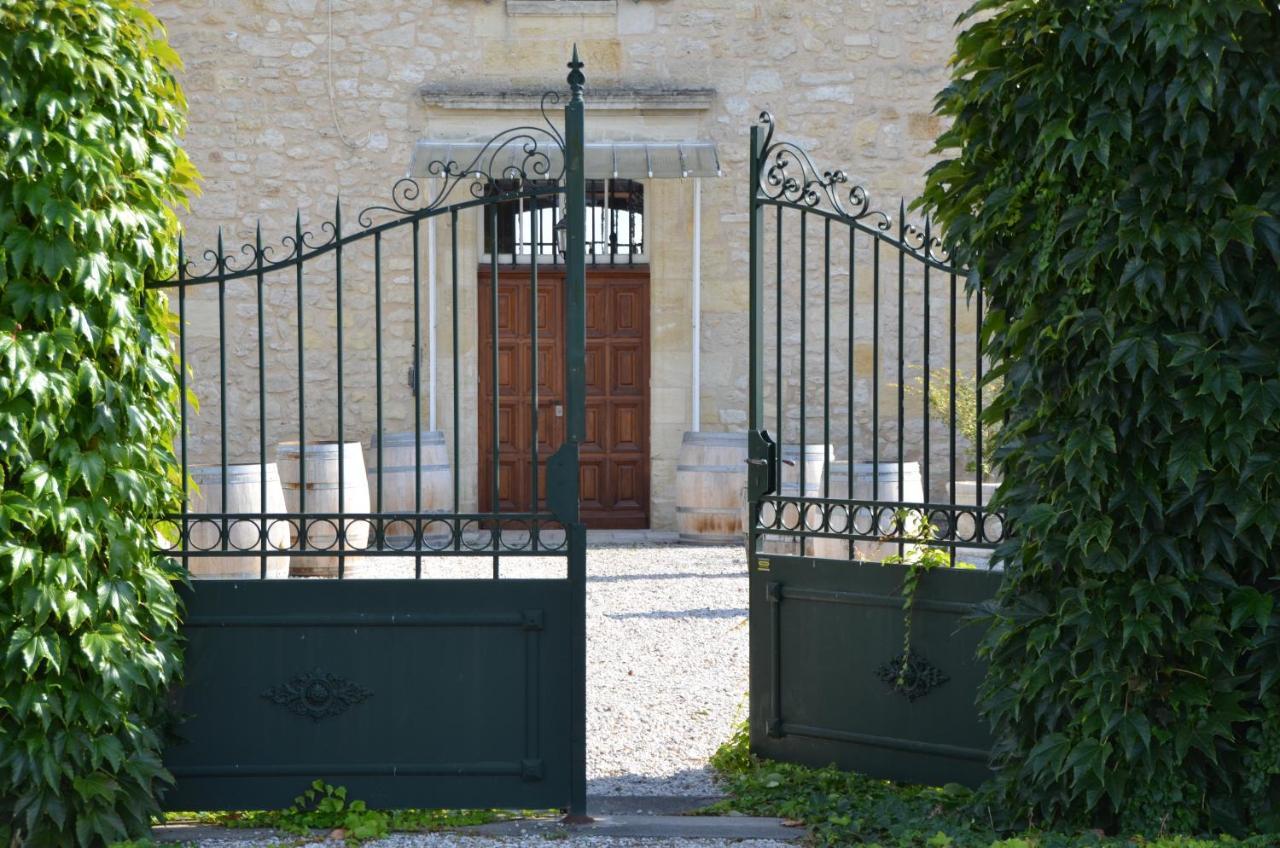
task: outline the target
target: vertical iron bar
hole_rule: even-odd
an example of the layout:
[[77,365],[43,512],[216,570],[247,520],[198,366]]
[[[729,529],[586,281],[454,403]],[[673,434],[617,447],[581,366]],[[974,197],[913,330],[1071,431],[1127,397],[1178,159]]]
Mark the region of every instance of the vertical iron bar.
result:
[[823,498],[830,498],[830,470],[827,464],[834,459],[828,447],[831,443],[830,430],[830,392],[831,314],[831,280],[830,269],[831,253],[830,249],[831,231],[831,218],[824,218],[824,308],[823,363],[824,374],[823,389],[824,438],[823,443],[824,468],[823,481]]
[[924,225],[923,316],[923,394],[922,403],[923,423],[922,490],[926,503],[932,502],[930,483],[930,466],[931,462],[930,445],[930,435],[931,337],[930,265],[929,258],[929,250],[931,235],[931,223],[926,215]]
[[[899,229],[897,250],[898,258],[898,333],[897,356],[898,360],[897,377],[897,413],[898,493],[897,501],[900,506],[906,501],[904,472],[905,398],[905,286],[906,222],[905,199],[900,201]],[[898,554],[901,558],[905,553],[905,543],[901,538],[907,527],[905,523],[895,528],[899,534]]]
[[266,579],[268,570],[267,543],[269,536],[267,520],[266,427],[265,345],[264,334],[264,278],[263,265],[264,259],[260,220],[255,231],[255,248],[258,354],[259,421],[260,509],[260,548],[262,552],[260,563],[260,579]]
[[[783,368],[783,314],[784,310],[783,283],[783,208],[780,204],[776,207],[775,260],[775,377],[777,433],[775,441],[778,460],[782,460],[784,456],[784,392],[785,386]],[[778,494],[782,495],[781,474],[779,470],[778,479]]]
[[568,574],[572,596],[573,633],[571,643],[571,789],[569,807],[570,819],[586,816],[586,533],[577,510],[580,494],[578,451],[585,436],[585,353],[586,349],[584,223],[585,216],[584,107],[582,95],[585,78],[575,45],[567,79],[572,92],[565,113],[566,207],[567,214],[565,341],[567,418],[566,441],[573,450],[572,489],[575,519],[566,529],[569,543]]
[[879,456],[879,395],[880,373],[880,256],[881,238],[878,234],[873,237],[873,292],[872,387],[872,478],[871,497],[874,504],[873,511],[873,525],[878,532],[883,529],[880,521]]
[[298,472],[299,487],[298,492],[299,513],[298,518],[298,549],[303,550],[307,548],[306,517],[306,479],[305,380],[304,312],[303,237],[301,225],[300,210],[298,210],[295,219],[295,238],[298,363],[298,417],[299,439]]
[[454,523],[454,550],[461,549],[461,521],[457,517],[460,511],[460,375],[459,348],[459,303],[458,210],[456,206],[450,209],[451,227],[451,302],[452,336],[453,403],[452,439],[453,443],[452,488]]
[[[976,365],[975,386],[976,413],[975,420],[975,441],[977,493],[975,497],[979,507],[974,521],[980,521],[984,504],[983,492],[984,470],[982,412],[983,353],[982,348],[983,298],[980,280],[975,290],[976,317],[975,344],[975,361]],[[980,527],[977,538],[981,538]]]
[[[539,284],[538,277],[538,255],[536,249],[532,252],[530,267],[530,295],[529,318],[530,322],[531,392],[532,417],[531,424],[531,510],[535,517],[531,523],[531,545],[533,550],[538,550],[540,501],[539,492],[539,356],[538,311]],[[533,197],[534,213],[531,217],[531,231],[532,241],[536,245],[539,235],[539,198]]]
[[375,331],[374,335],[376,372],[375,379],[376,426],[374,439],[375,459],[377,465],[376,484],[376,510],[378,514],[376,541],[378,549],[382,549],[385,537],[386,525],[383,516],[383,443],[384,439],[383,420],[383,368],[382,345],[382,283],[381,260],[381,231],[374,231],[374,259]]
[[[490,530],[493,549],[492,566],[493,579],[499,579],[499,567],[500,527],[498,523],[500,487],[499,483],[500,467],[500,402],[499,379],[499,309],[498,305],[499,267],[496,250],[490,253],[490,301],[491,357],[492,414],[491,443],[491,512],[493,517]],[[498,219],[498,203],[490,204],[489,210],[493,231],[497,233]]]
[[[421,493],[421,441],[422,435],[421,392],[415,390],[413,394],[414,414],[414,505],[413,540],[415,555],[414,578],[421,579],[423,535]],[[419,353],[421,347],[420,234],[420,219],[414,219],[411,226],[412,248],[414,351],[414,383],[420,385],[420,366]],[[497,233],[495,228],[492,252],[497,252]]]
[[[949,370],[949,480],[950,486],[949,499],[951,510],[949,522],[952,543],[956,540],[958,516],[956,509],[957,467],[957,412],[956,408],[957,382],[957,275],[953,270],[950,274],[950,295]],[[956,557],[956,549],[953,543],[950,547],[950,564],[954,568]]]
[[222,228],[218,227],[217,239],[218,319],[219,381],[220,454],[221,476],[220,523],[220,548],[227,550],[229,541],[227,517],[228,509],[228,491],[227,406],[225,301],[226,287],[225,273],[226,267],[226,258],[224,253]]
[[345,446],[343,372],[343,332],[344,328],[343,311],[342,238],[340,197],[335,202],[334,230],[335,248],[335,298],[336,320],[336,374],[338,465],[338,518],[336,524],[338,531],[338,580],[344,579],[346,559],[344,555],[348,524],[345,518]]
[[[847,481],[845,499],[851,501],[854,497],[854,422],[856,370],[855,363],[855,311],[856,295],[855,272],[856,228],[849,226],[848,234],[848,317],[847,360],[848,364],[847,383]],[[855,543],[851,538],[848,543],[848,559],[852,561],[855,557]],[[852,532],[853,513],[851,508],[848,514],[848,530]]]
[[177,270],[179,315],[179,345],[180,423],[182,514],[178,542],[181,546],[184,572],[189,573],[189,557],[188,553],[190,530],[188,514],[189,510],[188,456],[187,397],[186,334],[186,267],[184,239],[179,235],[178,248],[178,266]]
[[[749,242],[749,372],[748,428],[755,435],[764,430],[764,343],[765,333],[763,312],[764,306],[764,207],[757,200],[757,185],[763,141],[760,125],[753,125],[750,130],[750,147],[748,177]],[[749,563],[754,563],[759,541],[759,495],[750,487],[747,508],[747,546]],[[754,435],[748,438],[749,459],[758,462],[769,458],[761,453],[764,448],[763,440]],[[699,190],[695,185],[695,199]]]
[[798,510],[797,527],[801,534],[797,537],[797,556],[804,556],[807,539],[803,533],[807,514],[802,501],[807,496],[806,485],[806,470],[807,440],[806,434],[807,414],[807,279],[807,212],[802,209],[800,217],[799,298],[800,323],[799,344],[799,429],[797,449],[798,474],[797,505]]

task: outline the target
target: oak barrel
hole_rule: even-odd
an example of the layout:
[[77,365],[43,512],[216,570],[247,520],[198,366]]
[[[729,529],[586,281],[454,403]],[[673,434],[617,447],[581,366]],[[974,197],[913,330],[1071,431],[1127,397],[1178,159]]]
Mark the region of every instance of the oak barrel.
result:
[[[863,501],[878,501],[887,505],[895,503],[922,503],[924,499],[919,464],[915,462],[903,462],[901,480],[897,461],[877,463],[860,462],[853,464],[854,484],[852,497],[849,493],[848,463],[834,460],[830,469],[830,498]],[[900,552],[897,542],[888,543],[856,540],[853,559],[870,562],[881,561]],[[855,511],[853,521],[856,531],[889,534],[894,530],[894,518],[887,512],[882,514],[878,530],[871,530],[876,523],[870,510]],[[820,558],[849,559],[849,543],[845,540],[825,538],[815,540],[813,555]],[[918,529],[918,521],[907,526],[909,532]],[[913,546],[908,545],[902,550],[909,555]],[[845,519],[842,514],[833,521],[838,524]]]
[[676,516],[679,542],[688,544],[719,545],[739,544],[743,542],[748,449],[746,432],[684,432],[676,472]]
[[[381,438],[382,481],[381,506],[378,499],[379,435],[372,436],[367,456],[369,494],[374,509],[381,513],[440,513],[452,512],[452,480],[445,437],[442,431],[422,431],[420,442],[420,479],[417,465],[419,452],[415,448],[415,432],[384,433]],[[393,546],[400,547],[412,540],[413,526],[405,522],[391,522],[384,529],[385,538]],[[415,481],[419,479],[420,504],[415,501]],[[423,531],[429,535],[439,524],[429,524]]]
[[[361,442],[318,441],[305,443],[306,515],[311,516],[339,513],[339,459],[343,462],[342,476],[343,480],[342,510],[344,514],[367,515],[370,511],[369,492]],[[371,528],[369,519],[348,519],[343,522],[345,540],[339,545],[337,519],[308,518],[305,540],[298,540],[298,527],[292,528],[295,548],[330,551],[363,549],[367,545]],[[301,493],[299,458],[305,454],[296,441],[279,443],[277,451],[280,478],[289,513],[300,513]],[[338,576],[338,558],[325,554],[295,555],[290,562],[290,575],[295,576]]]
[[[286,507],[276,463],[265,464],[266,508],[262,506],[263,465],[255,463],[227,465],[225,489],[227,514],[285,513]],[[261,577],[261,556],[247,553],[233,556],[191,556],[186,559],[193,579],[251,579]],[[191,467],[188,472],[197,489],[191,493],[189,513],[215,515],[222,513],[224,485],[222,465]],[[235,550],[261,550],[262,544],[261,518],[226,519],[226,547]],[[223,548],[222,519],[201,519],[189,523],[187,550],[210,550]],[[288,522],[268,520],[266,549],[275,551],[288,550],[291,543]],[[290,556],[267,556],[267,575],[270,579],[288,577]]]
[[[818,444],[795,445],[783,443],[782,452],[780,496],[784,498],[804,497],[809,498],[822,497],[823,476],[826,470],[828,460],[834,458],[834,446]],[[767,552],[800,556],[799,544],[796,537],[769,535],[762,540],[762,550]],[[795,505],[787,505],[783,508],[780,525],[786,529],[801,529],[801,512]],[[816,529],[817,523],[812,516],[817,514],[811,510],[804,524],[809,529]],[[813,540],[809,540],[804,555],[812,555]],[[800,484],[803,475],[803,492]]]

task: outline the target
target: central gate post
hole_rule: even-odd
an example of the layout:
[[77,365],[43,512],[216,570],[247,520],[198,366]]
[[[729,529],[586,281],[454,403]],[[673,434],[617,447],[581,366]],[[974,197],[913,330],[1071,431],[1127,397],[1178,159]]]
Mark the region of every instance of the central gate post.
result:
[[566,342],[566,444],[572,452],[573,464],[572,483],[573,521],[566,526],[568,545],[568,576],[572,589],[573,633],[571,639],[571,792],[567,823],[588,822],[586,803],[586,532],[579,513],[580,485],[578,458],[581,444],[585,438],[585,356],[586,336],[585,313],[585,185],[583,67],[575,44],[567,78],[571,96],[565,108],[566,218],[565,336]]

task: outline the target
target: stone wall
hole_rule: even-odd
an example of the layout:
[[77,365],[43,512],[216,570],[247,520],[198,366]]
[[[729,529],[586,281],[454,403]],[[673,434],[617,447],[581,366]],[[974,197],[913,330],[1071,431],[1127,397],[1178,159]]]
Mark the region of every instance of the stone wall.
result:
[[[219,225],[228,247],[252,240],[257,223],[279,257],[299,210],[304,229],[320,232],[340,194],[349,232],[357,209],[386,200],[421,137],[479,136],[531,117],[526,108],[444,108],[429,93],[447,90],[562,89],[566,57],[575,41],[587,65],[588,138],[706,138],[718,143],[724,177],[702,181],[702,429],[742,429],[746,423],[747,219],[745,212],[747,131],[761,109],[772,111],[781,133],[805,145],[822,167],[845,167],[887,212],[919,191],[939,124],[929,107],[945,79],[956,17],[968,0],[546,0],[220,0],[158,0],[154,7],[186,65],[182,76],[190,104],[189,152],[205,177],[203,193],[184,216],[190,257],[214,245]],[[675,461],[690,412],[691,182],[654,180],[648,186],[652,281],[651,428],[654,527],[673,526]],[[255,281],[228,285],[222,310],[227,339],[226,408],[229,461],[256,461],[263,441],[270,459],[276,441],[300,437],[297,367],[297,285],[291,273],[280,272],[265,281],[262,346],[268,397],[265,437],[258,425],[258,336]],[[344,433],[367,443],[377,426],[371,244],[344,256],[343,342]],[[303,292],[306,438],[331,438],[337,433],[337,312],[332,258],[309,269]],[[383,428],[412,428],[415,406],[405,382],[413,337],[412,234],[405,228],[384,239]],[[216,286],[187,296],[188,352],[202,409],[190,419],[191,462],[218,461],[223,399]],[[458,229],[460,278],[458,354],[464,507],[474,503],[476,336],[474,272],[479,253],[476,221],[463,214]],[[453,360],[448,272],[454,236],[447,217],[437,224],[439,308],[437,423],[452,444]],[[717,92],[705,108],[681,110],[647,106],[607,113],[590,109],[592,91],[700,89]],[[857,456],[870,441],[870,324],[861,318],[855,329],[854,430]],[[883,317],[880,393],[882,415],[897,409],[895,302]],[[847,366],[832,377],[833,428],[848,429]],[[918,400],[904,421],[903,453],[919,457],[923,431]],[[908,319],[903,348],[918,366],[923,324]],[[848,304],[847,273],[833,262],[833,303]],[[881,447],[897,456],[896,423],[881,425]],[[783,338],[788,357],[798,357],[799,328],[789,322]],[[923,304],[920,276],[908,274],[906,297]],[[810,343],[806,371],[822,374],[822,353]],[[809,281],[821,279],[821,255],[810,251]],[[418,260],[425,273],[426,224],[419,233]],[[945,344],[945,322],[930,327],[934,345]],[[847,349],[847,329],[831,334],[834,348]],[[823,394],[814,382],[808,388],[808,412]],[[859,290],[854,305],[865,316],[870,294]],[[798,432],[799,408],[789,414],[788,438]],[[931,304],[943,316],[948,307],[935,288]],[[961,304],[959,323],[972,333],[972,317]],[[785,280],[792,287],[797,263],[789,262]],[[424,428],[431,417],[420,396]]]

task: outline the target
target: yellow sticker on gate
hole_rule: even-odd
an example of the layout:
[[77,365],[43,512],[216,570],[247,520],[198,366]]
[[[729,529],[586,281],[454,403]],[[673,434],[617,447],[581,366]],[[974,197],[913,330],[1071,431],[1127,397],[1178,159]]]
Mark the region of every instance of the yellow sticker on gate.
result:
[[762,558],[757,560],[757,565],[758,571],[770,571],[770,560],[768,559]]

